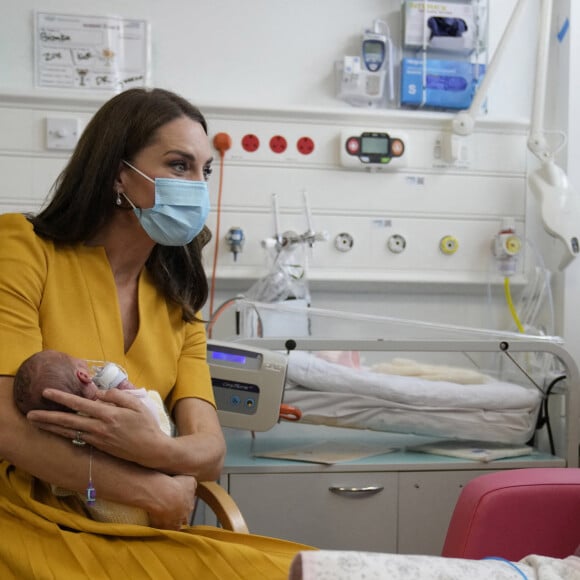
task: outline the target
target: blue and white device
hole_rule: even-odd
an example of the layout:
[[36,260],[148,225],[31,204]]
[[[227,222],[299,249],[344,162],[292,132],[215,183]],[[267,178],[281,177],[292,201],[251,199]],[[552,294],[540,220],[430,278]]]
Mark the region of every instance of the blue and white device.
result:
[[362,57],[365,68],[371,72],[377,72],[383,69],[387,55],[387,39],[386,35],[374,32],[366,31],[363,36],[362,49]]
[[209,365],[214,395],[221,426],[254,431],[268,431],[278,422],[285,384],[287,365],[287,357],[280,353],[250,346],[227,342],[208,340],[207,349],[207,361]]

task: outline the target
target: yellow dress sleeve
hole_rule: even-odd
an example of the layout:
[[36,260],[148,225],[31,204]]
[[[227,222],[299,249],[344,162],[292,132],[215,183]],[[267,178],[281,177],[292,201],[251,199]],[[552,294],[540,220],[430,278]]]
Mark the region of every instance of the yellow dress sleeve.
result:
[[215,406],[210,374],[206,359],[206,332],[202,323],[190,323],[185,325],[184,332],[184,341],[182,351],[178,363],[177,377],[175,386],[166,402],[168,409],[172,412],[174,405],[179,399],[193,396],[207,401]]
[[0,342],[2,353],[0,357],[0,375],[14,375],[20,363],[28,356],[42,349],[42,339],[38,314],[42,298],[47,269],[47,262],[44,244],[38,242],[31,225],[22,214],[5,214],[0,217],[0,270],[3,274],[0,278]]

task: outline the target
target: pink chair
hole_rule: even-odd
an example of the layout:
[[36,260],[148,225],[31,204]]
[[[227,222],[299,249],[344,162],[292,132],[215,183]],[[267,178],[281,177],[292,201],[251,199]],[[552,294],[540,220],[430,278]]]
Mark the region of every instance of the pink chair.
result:
[[528,554],[535,554],[563,558],[573,554],[580,543],[580,468],[531,468],[501,471],[477,477],[469,482],[462,491],[452,515],[442,552],[442,556],[475,559],[493,556],[516,562]]

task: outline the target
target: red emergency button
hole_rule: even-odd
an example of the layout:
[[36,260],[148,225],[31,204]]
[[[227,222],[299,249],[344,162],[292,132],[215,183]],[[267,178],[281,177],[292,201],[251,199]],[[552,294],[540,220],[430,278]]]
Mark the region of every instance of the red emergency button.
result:
[[355,137],[351,137],[347,140],[346,144],[346,148],[348,152],[352,155],[355,155],[359,153],[360,147],[360,143],[359,138]]
[[405,149],[403,141],[400,139],[396,138],[391,140],[391,155],[394,157],[399,157],[404,153],[404,149]]

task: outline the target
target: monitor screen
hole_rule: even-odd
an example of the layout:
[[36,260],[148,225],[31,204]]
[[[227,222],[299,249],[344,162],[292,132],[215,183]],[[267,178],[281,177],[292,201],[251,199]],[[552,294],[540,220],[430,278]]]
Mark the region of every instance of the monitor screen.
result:
[[361,154],[366,155],[388,155],[389,151],[389,140],[387,135],[383,135],[381,136],[363,136],[361,139]]

